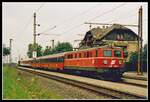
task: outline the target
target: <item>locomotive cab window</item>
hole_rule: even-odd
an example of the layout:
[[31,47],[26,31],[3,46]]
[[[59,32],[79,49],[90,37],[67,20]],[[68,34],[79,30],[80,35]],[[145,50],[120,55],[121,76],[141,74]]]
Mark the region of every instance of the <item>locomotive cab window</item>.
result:
[[121,57],[121,51],[115,50],[114,52],[114,56],[117,57]]
[[111,57],[112,55],[112,51],[110,50],[104,50],[104,57]]

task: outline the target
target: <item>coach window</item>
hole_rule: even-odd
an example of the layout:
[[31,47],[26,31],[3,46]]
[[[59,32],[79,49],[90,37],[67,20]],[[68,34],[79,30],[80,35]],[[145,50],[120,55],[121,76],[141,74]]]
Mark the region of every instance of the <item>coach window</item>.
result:
[[68,60],[70,57],[70,55],[67,55]]
[[92,52],[90,52],[90,57],[92,57]]
[[72,58],[72,54],[70,54],[70,60]]
[[112,55],[112,51],[110,50],[104,50],[104,57],[111,57]]
[[81,58],[81,53],[79,53],[79,58]]
[[77,54],[75,52],[75,58],[77,58]]
[[87,52],[87,57],[89,57],[89,52]]
[[86,52],[84,52],[84,57],[86,57]]

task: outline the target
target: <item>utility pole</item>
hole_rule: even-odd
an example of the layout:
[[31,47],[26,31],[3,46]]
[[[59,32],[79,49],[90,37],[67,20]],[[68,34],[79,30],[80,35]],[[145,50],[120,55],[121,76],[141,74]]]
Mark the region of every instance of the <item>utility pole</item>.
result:
[[10,41],[10,53],[9,62],[11,65],[12,59],[11,60],[12,55],[11,57],[12,51],[12,40],[14,39],[9,39]]
[[142,6],[141,6],[138,13],[138,38],[139,36],[138,41],[138,64],[137,75],[142,75],[142,60],[141,62],[142,56],[142,22],[143,24],[142,19],[142,12],[143,14]]
[[40,24],[36,24],[36,13],[34,13],[34,17],[33,28],[33,34],[34,38],[33,45],[34,46],[33,57],[36,58],[37,57],[37,53],[36,40],[36,35],[37,37],[36,30],[36,26],[40,26]]
[[35,53],[36,53],[36,13],[34,13],[34,19],[33,28],[33,32],[34,40],[33,44]]

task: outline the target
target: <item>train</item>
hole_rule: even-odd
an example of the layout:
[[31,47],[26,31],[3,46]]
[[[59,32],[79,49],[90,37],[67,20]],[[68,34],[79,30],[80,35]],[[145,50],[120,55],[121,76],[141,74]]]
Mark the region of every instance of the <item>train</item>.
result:
[[121,78],[125,70],[124,66],[125,58],[126,57],[128,56],[125,54],[123,49],[119,47],[94,47],[96,48],[91,48],[74,51],[63,52],[61,53],[51,55],[41,56],[43,57],[31,58],[27,59],[18,61],[18,65],[20,66],[39,69],[46,69],[58,71],[63,71],[80,72],[87,72],[91,73],[92,72],[97,74],[98,75],[109,78],[117,79]]

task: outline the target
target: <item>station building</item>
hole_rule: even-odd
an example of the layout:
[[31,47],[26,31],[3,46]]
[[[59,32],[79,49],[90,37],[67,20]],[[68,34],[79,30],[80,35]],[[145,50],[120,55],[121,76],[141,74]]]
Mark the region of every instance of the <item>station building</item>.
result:
[[91,29],[92,30],[87,31],[82,41],[81,41],[79,45],[79,49],[82,49],[94,47],[107,45],[119,47],[121,47],[125,50],[128,51],[128,56],[127,61],[128,61],[130,57],[132,52],[134,52],[138,50],[138,35],[130,29],[122,25],[118,24],[113,24],[113,25],[108,27],[108,26],[99,27]]

